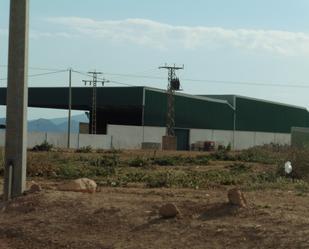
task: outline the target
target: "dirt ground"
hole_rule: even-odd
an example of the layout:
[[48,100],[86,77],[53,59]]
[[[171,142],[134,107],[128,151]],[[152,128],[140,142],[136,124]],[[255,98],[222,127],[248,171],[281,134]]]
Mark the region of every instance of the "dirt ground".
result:
[[[105,249],[128,248],[132,249],[159,248],[191,248],[195,249],[208,248],[309,248],[309,199],[307,194],[302,196],[290,191],[261,191],[245,193],[250,207],[246,209],[239,209],[227,204],[227,189],[222,188],[214,190],[166,189],[124,188],[102,188],[96,194],[86,194],[67,192],[60,192],[49,189],[54,183],[43,181],[45,189],[40,193],[23,196],[12,202],[0,211],[0,249],[51,249],[72,248]],[[168,202],[176,203],[182,215],[174,219],[161,219],[158,214],[158,207]]]

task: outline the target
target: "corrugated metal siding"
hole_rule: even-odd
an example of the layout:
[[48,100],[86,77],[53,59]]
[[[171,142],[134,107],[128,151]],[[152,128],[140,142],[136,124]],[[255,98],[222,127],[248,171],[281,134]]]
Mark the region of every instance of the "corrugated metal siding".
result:
[[[98,108],[103,107],[128,107],[132,106],[137,107],[141,107],[143,100],[143,87],[106,87],[102,88],[97,88],[97,104]],[[68,108],[68,99],[69,93],[68,88],[54,87],[47,88],[29,88],[29,95],[28,102],[30,107],[57,108],[65,109]],[[72,108],[80,110],[88,110],[91,108],[92,98],[92,87],[73,87],[72,90]],[[6,88],[0,88],[0,104],[5,105]]]
[[309,113],[305,109],[294,107],[278,104],[255,100],[237,97],[236,104],[236,129],[244,131],[252,131],[275,132],[290,133],[292,126],[307,127],[309,126]]
[[[227,103],[219,103],[196,98],[191,98],[188,96],[179,96],[175,95],[175,126],[182,128],[191,128],[210,129],[233,130],[233,109]],[[145,125],[154,126],[166,126],[166,121],[167,99],[166,93],[146,89],[145,115]]]

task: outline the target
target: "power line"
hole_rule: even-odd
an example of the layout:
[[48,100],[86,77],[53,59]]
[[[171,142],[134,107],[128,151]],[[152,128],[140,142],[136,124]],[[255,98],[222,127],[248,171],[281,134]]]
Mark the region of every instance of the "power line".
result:
[[[28,75],[28,78],[38,77],[48,75],[57,74],[69,71],[67,70],[58,70],[60,71],[56,71],[44,73],[36,74]],[[0,81],[6,81],[9,79],[5,78],[0,78]]]
[[65,72],[68,72],[67,68],[66,70],[62,70],[50,72],[37,74],[33,74],[28,76],[28,77],[32,77],[30,78],[34,77],[38,77],[48,75],[57,74]]
[[105,73],[105,75],[118,76],[122,77],[135,78],[141,78],[152,79],[156,79],[165,80],[165,78],[164,77],[154,76],[139,75],[131,74],[123,74],[109,73]]
[[[187,81],[193,82],[208,83],[228,84],[233,85],[237,84],[238,85],[258,86],[275,87],[279,87],[298,88],[309,88],[309,85],[302,84],[292,85],[287,83],[283,83],[263,82],[243,81],[234,81],[220,80],[202,79],[182,78],[182,80]],[[132,78],[136,78],[155,79],[164,80],[165,78],[164,77],[152,76],[142,75],[126,74],[108,73],[104,73],[107,75],[125,77]]]
[[254,86],[279,87],[298,88],[309,88],[309,85],[295,85],[285,84],[270,83],[263,82],[265,83],[259,82],[253,82],[247,81],[249,82],[243,81],[232,81],[216,80],[212,80],[192,79],[188,79],[184,78],[183,80],[194,82],[209,83],[228,84],[246,85],[250,86]]
[[[29,67],[27,68],[31,70],[46,71],[59,71],[64,70],[66,69],[53,68],[37,67]],[[0,65],[0,67],[6,68],[10,67],[7,65]]]
[[[204,83],[213,83],[229,85],[238,85],[255,86],[274,87],[297,88],[309,88],[309,84],[297,84],[281,83],[267,82],[245,81],[237,81],[223,80],[201,79],[186,78],[182,78],[182,80],[186,81]],[[165,80],[164,77],[157,76],[143,75],[134,74],[112,73],[104,73],[105,75],[116,76],[127,78],[137,78],[146,79]],[[39,67],[29,67],[29,69],[45,71],[50,71],[50,72],[39,74],[29,75],[29,77],[37,77],[56,73],[67,72],[69,69],[58,69]],[[133,84],[125,83],[117,81],[111,81],[111,83],[122,85],[131,86],[136,86]],[[80,74],[84,76],[91,77],[92,76],[84,72],[77,70],[72,70],[72,72]],[[0,78],[0,81],[4,81],[8,78]],[[0,67],[9,67],[6,65],[0,65]]]
[[[128,86],[134,87],[137,85],[126,83],[125,83],[113,80],[109,80],[109,83],[114,83],[116,84]],[[74,70],[72,72],[88,77],[92,78],[93,76],[85,72]],[[106,80],[103,78],[98,77],[97,79],[102,80]]]
[[110,83],[113,83],[126,86],[135,87],[136,87],[136,85],[125,83],[117,81],[111,80],[110,79]]

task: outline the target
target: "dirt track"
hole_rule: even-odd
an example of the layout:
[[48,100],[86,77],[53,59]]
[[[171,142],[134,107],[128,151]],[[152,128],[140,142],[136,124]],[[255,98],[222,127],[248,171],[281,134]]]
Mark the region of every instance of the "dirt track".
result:
[[[39,194],[25,196],[11,203],[8,209],[0,214],[0,249],[33,249],[87,248],[91,249],[124,248],[192,248],[196,249],[201,248],[309,248],[309,196],[298,196],[293,192],[272,191],[254,192],[246,193],[251,208],[245,209],[236,209],[226,204],[226,189],[213,191],[170,189],[103,188],[100,192],[93,195],[46,190]],[[160,219],[157,214],[158,207],[165,202],[173,202],[178,206],[182,214],[179,218],[168,220]]]

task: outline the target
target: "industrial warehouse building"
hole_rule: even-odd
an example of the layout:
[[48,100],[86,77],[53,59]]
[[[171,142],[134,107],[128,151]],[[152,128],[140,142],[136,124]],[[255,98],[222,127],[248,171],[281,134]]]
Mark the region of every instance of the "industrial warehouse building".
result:
[[[185,150],[190,148],[190,144],[200,141],[213,141],[225,145],[230,144],[236,149],[241,149],[268,143],[289,144],[291,139],[290,135],[292,127],[309,127],[309,113],[305,108],[234,95],[201,95],[197,96],[188,94],[176,93],[175,100],[175,129],[178,140],[178,149]],[[126,148],[130,149],[141,148],[142,143],[160,143],[165,132],[167,103],[167,96],[166,91],[147,87],[101,87],[97,89],[97,134],[105,134],[112,137],[112,146],[116,148]],[[29,107],[68,109],[69,88],[29,88]],[[91,121],[92,88],[72,88],[72,109],[89,111]],[[1,88],[0,93],[0,104],[5,106],[6,88]]]

